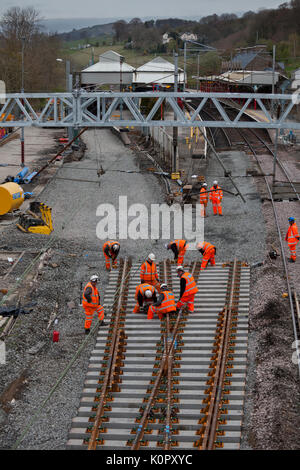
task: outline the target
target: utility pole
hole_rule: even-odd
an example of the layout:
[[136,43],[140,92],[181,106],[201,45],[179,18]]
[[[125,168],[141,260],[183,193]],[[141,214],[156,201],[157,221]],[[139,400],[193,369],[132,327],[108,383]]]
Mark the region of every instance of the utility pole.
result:
[[198,51],[197,62],[197,93],[199,90],[199,82],[200,66],[200,54]]
[[[178,127],[174,126],[173,129],[173,157],[172,168],[172,172],[177,172],[177,157],[178,137]],[[175,68],[174,73],[174,92],[177,93],[178,91],[178,53],[174,53],[174,64]],[[175,120],[176,122],[177,118],[175,111],[174,112],[174,122]],[[177,96],[175,99],[177,104],[178,103],[177,98]]]
[[[22,57],[22,61],[21,78],[21,93],[24,93],[24,56],[25,42],[25,38],[23,37],[21,38],[22,44],[22,54],[21,52]],[[24,127],[22,127],[21,130],[21,135],[20,139],[21,145],[21,167],[24,167],[25,165],[25,151],[24,132]],[[24,106],[24,100],[22,99],[21,101]]]
[[[273,53],[272,70],[272,94],[276,93],[275,92],[275,61],[276,51],[276,47],[277,46],[273,45]],[[274,101],[272,98],[271,109],[271,116],[273,119],[274,113]]]
[[186,51],[187,53],[186,48],[186,41],[184,41],[184,85],[183,89],[184,93],[186,89]]
[[[124,57],[122,56],[120,56],[120,92],[124,91],[123,90],[122,77],[122,65],[124,61]],[[124,119],[123,118],[122,114],[123,110],[123,103],[121,100],[120,109],[120,120]]]

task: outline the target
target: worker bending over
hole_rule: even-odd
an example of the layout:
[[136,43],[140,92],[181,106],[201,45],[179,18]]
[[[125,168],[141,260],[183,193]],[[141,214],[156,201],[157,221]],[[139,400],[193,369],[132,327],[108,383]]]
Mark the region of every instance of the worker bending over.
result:
[[151,285],[147,283],[142,283],[136,287],[135,298],[136,302],[137,302],[134,308],[133,313],[139,313],[142,308],[144,304],[146,305],[157,301],[157,298],[155,288]]
[[157,267],[155,261],[155,255],[152,253],[150,253],[147,258],[145,262],[141,265],[140,272],[140,277],[141,283],[144,282],[148,283],[156,288],[159,293],[160,291],[160,286],[159,279],[157,271]]
[[96,275],[92,275],[89,281],[86,285],[83,292],[82,303],[86,315],[85,322],[84,326],[86,334],[89,334],[92,321],[95,311],[98,315],[99,322],[103,325],[105,325],[104,321],[104,308],[100,304],[100,296],[97,287],[97,283],[100,278]]
[[285,238],[285,241],[287,241],[290,251],[291,256],[289,260],[291,262],[296,262],[296,245],[298,244],[299,240],[299,234],[296,222],[294,217],[289,217],[288,219],[289,223],[289,227]]
[[179,309],[186,304],[190,313],[194,312],[194,298],[198,290],[196,283],[192,274],[188,272],[184,272],[184,268],[181,266],[177,266],[177,273],[180,280],[180,298],[175,308]]
[[159,294],[157,302],[150,306],[148,310],[147,319],[149,320],[153,319],[154,314],[156,313],[161,321],[164,314],[176,313],[175,297],[173,292],[169,290],[166,284],[160,285],[161,293]]
[[202,243],[198,243],[197,246],[198,251],[203,255],[203,257],[202,262],[200,270],[204,270],[207,266],[208,262],[213,266],[216,264],[215,261],[216,247],[210,243],[208,242],[204,242]]
[[120,243],[117,241],[113,240],[109,240],[103,244],[103,252],[105,259],[105,265],[107,270],[110,270],[110,258],[112,261],[112,268],[117,268],[117,257],[119,253],[120,247]]
[[200,206],[200,213],[201,217],[206,217],[206,210],[208,202],[208,197],[209,193],[207,191],[207,183],[203,183],[203,184],[200,190],[200,200],[199,198]]
[[223,196],[223,193],[221,189],[218,185],[218,181],[213,181],[213,185],[210,189],[209,198],[211,200],[213,207],[213,211],[214,215],[220,214],[218,215],[223,216],[222,212],[222,208],[221,204]]
[[170,249],[173,251],[174,255],[174,260],[177,261],[177,265],[183,265],[184,263],[184,258],[186,251],[188,247],[186,240],[177,239],[175,240],[170,242],[169,244],[165,245],[168,250]]

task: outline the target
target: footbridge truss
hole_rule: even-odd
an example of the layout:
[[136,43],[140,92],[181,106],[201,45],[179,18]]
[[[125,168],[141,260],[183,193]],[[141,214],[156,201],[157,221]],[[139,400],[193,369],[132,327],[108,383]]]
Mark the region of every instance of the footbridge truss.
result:
[[[89,128],[122,126],[139,127],[208,127],[243,128],[300,129],[300,123],[289,117],[292,110],[300,101],[300,94],[219,93],[189,92],[85,92],[76,90],[71,93],[36,93],[0,94],[0,127],[23,127],[32,126],[53,128],[58,127]],[[219,119],[212,121],[199,119],[199,113],[205,105],[211,105],[216,107],[219,113]],[[243,103],[237,116],[232,120],[225,111],[228,104],[236,103]],[[185,100],[198,100],[197,107],[193,113],[186,113],[179,104]],[[161,119],[161,109],[165,104],[171,112],[168,119]],[[255,113],[250,114],[250,108],[255,100],[256,109],[260,117],[255,121]],[[275,110],[272,117],[270,109]]]

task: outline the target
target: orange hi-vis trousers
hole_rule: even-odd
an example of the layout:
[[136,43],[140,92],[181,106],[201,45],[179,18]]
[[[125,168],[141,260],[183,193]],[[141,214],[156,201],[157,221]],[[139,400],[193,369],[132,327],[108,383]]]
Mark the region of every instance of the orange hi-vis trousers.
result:
[[86,317],[85,320],[84,328],[86,329],[90,329],[91,326],[94,313],[96,312],[98,315],[99,322],[103,321],[104,319],[104,307],[100,305],[99,305],[95,307],[84,307]]
[[206,251],[203,256],[201,267],[200,269],[201,271],[205,269],[209,261],[212,266],[216,265],[215,260],[215,251],[213,247],[211,249],[207,250]]
[[195,312],[194,311],[194,302],[195,294],[183,294],[183,295],[179,301],[177,303],[176,308],[179,309],[185,305],[186,304],[187,304],[188,310],[191,313]]
[[221,202],[212,202],[213,208],[213,212],[216,216],[216,214],[222,215],[222,207]]

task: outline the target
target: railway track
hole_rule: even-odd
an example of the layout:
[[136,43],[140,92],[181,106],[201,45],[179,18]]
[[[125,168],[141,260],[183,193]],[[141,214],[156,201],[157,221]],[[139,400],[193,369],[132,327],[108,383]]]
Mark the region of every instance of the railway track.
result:
[[[173,318],[147,320],[146,314],[133,314],[135,288],[139,281],[139,266],[123,259],[118,271],[112,271],[104,302],[105,309],[114,304],[111,314],[106,319],[111,325],[99,328],[96,346],[91,357],[77,417],[73,419],[67,447],[71,449],[109,450],[178,449],[238,449],[240,443],[246,370],[250,273],[250,268],[236,261],[225,265],[219,264],[200,273],[200,262],[194,262],[186,268],[194,274],[199,290],[195,300],[195,312],[191,314],[183,310]],[[159,264],[160,280],[168,283],[178,299],[180,287],[175,265],[166,260]]]
[[[265,174],[264,169],[258,157],[258,151],[250,137],[255,137],[256,141],[260,143],[274,158],[274,153],[269,144],[264,141],[257,133],[252,130],[246,129],[233,129],[241,137],[255,159],[261,174],[264,179],[267,191],[267,194],[272,206],[277,231],[280,245],[281,254],[287,287],[290,309],[292,320],[292,325],[296,348],[296,353],[298,358],[300,357],[299,338],[299,310],[297,310],[297,303],[293,295],[286,258],[280,227],[279,220],[275,203],[275,200],[279,200],[273,194],[273,189],[276,189],[272,184],[271,177]],[[293,200],[299,200],[299,192],[291,180],[281,160],[277,158],[277,164],[287,181],[287,183],[290,187],[293,195]],[[298,360],[298,373],[300,378],[300,363]],[[209,114],[213,119],[213,114],[209,113]]]

